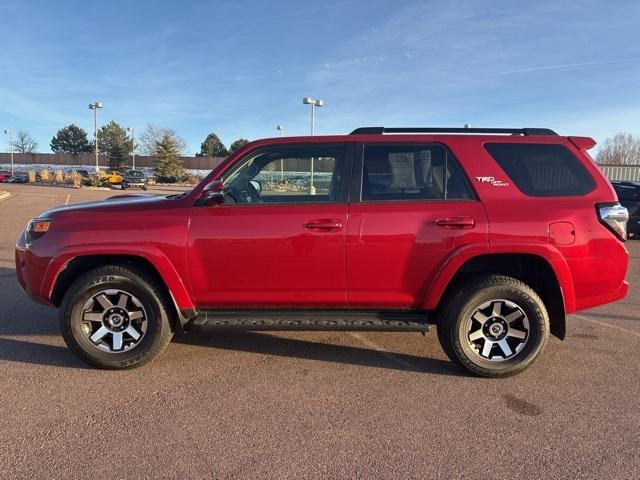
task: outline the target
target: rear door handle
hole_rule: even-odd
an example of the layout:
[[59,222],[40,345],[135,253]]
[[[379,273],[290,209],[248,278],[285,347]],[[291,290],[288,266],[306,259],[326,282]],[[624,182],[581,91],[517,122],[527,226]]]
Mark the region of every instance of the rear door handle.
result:
[[473,228],[475,225],[475,221],[472,217],[462,216],[456,217],[440,218],[435,221],[436,226],[447,228],[453,228],[464,229]]
[[343,227],[343,223],[339,220],[333,219],[320,219],[316,220],[312,220],[308,222],[303,226],[308,229],[314,230],[329,231],[341,231]]

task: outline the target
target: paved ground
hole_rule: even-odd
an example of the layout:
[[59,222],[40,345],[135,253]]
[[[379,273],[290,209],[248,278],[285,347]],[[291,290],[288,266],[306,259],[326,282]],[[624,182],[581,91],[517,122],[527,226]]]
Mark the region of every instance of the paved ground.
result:
[[77,191],[62,188],[2,185],[14,195],[0,204],[0,478],[164,478],[193,477],[220,478],[562,478],[640,478],[640,323],[637,281],[640,270],[640,240],[628,243],[633,258],[629,278],[634,285],[626,301],[571,317],[567,341],[551,340],[543,357],[530,369],[517,377],[496,381],[465,377],[445,359],[435,335],[358,333],[222,334],[200,338],[181,335],[153,365],[128,372],[108,372],[88,369],[67,350],[58,334],[56,311],[32,303],[20,291],[14,276],[13,243],[28,219],[51,205],[107,197],[113,192]]

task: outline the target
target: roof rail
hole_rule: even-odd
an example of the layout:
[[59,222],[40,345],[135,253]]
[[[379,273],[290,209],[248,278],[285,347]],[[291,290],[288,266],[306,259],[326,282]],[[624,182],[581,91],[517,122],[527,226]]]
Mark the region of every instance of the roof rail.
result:
[[526,136],[535,135],[558,135],[554,130],[543,128],[522,128],[518,129],[510,128],[450,128],[442,127],[438,128],[428,127],[410,127],[406,128],[398,127],[361,127],[351,131],[351,135],[371,134],[372,135],[388,133],[462,133],[485,134],[501,134],[522,135]]

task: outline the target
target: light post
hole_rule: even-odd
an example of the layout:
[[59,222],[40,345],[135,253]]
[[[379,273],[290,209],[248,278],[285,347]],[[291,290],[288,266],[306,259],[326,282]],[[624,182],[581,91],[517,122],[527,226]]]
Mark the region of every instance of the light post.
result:
[[321,107],[324,105],[323,100],[317,99],[313,99],[309,97],[305,97],[304,99],[303,97],[303,104],[310,104],[311,106],[311,136],[315,135],[314,134],[315,112],[315,107]]
[[14,173],[14,148],[12,138],[12,134],[11,130],[5,128],[4,133],[5,134],[9,135],[10,150],[11,164],[11,174],[13,177]]
[[[324,105],[323,100],[319,99],[313,99],[309,97],[303,97],[303,104],[311,104],[311,136],[314,136],[315,118],[315,107],[321,107]],[[314,159],[312,156],[311,161],[310,184],[310,195],[315,195],[316,191],[314,184]]]
[[94,111],[94,128],[95,150],[96,174],[99,175],[98,149],[97,123],[97,110],[103,107],[103,103],[97,101],[88,105],[88,108]]
[[131,133],[132,147],[132,152],[131,150],[132,158],[132,169],[136,170],[135,169],[135,150],[136,146],[135,145],[135,136],[134,129],[131,127],[127,127],[126,130]]
[[[280,164],[281,170],[281,182],[284,183],[284,168],[283,161],[285,161],[281,158]],[[281,123],[276,126],[276,130],[280,132],[281,137],[284,137],[284,127]]]

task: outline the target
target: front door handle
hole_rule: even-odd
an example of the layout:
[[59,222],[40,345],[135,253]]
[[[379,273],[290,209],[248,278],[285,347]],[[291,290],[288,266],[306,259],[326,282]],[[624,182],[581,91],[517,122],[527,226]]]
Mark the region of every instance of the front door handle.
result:
[[308,222],[303,226],[308,229],[312,230],[329,231],[341,231],[343,227],[343,223],[339,220],[333,219],[320,219],[316,220],[312,220]]
[[473,228],[475,225],[475,221],[472,217],[462,216],[455,217],[441,218],[435,221],[436,226],[446,228],[451,228],[464,229]]

